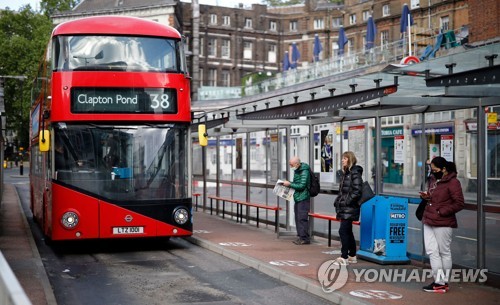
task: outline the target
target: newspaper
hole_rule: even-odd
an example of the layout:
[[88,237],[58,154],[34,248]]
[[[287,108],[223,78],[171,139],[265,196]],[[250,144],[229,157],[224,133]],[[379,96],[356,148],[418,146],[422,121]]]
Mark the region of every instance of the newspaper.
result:
[[273,193],[282,198],[289,201],[292,200],[295,190],[289,187],[283,185],[284,180],[278,180],[273,190]]

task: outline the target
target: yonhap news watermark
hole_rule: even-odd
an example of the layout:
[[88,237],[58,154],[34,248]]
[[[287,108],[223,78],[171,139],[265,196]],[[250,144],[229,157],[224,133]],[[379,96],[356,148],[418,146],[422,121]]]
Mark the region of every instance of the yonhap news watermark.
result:
[[[357,283],[375,283],[373,282],[390,283],[413,282],[424,283],[434,278],[431,269],[423,269],[387,268],[350,268],[351,273],[347,270],[347,266],[334,264],[335,260],[330,260],[323,263],[318,270],[318,279],[324,292],[330,293],[341,288],[347,283],[348,279]],[[437,277],[446,279],[450,283],[467,282],[474,282],[483,283],[487,281],[487,269],[453,269],[449,270],[438,270]]]

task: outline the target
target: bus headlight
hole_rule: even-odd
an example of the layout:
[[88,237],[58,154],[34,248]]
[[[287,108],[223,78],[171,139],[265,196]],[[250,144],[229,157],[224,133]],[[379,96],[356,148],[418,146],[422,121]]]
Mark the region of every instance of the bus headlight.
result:
[[174,215],[174,220],[177,224],[182,225],[186,223],[189,219],[189,214],[186,208],[181,207],[174,210],[174,212],[173,217]]
[[68,229],[72,229],[76,227],[79,221],[79,219],[78,215],[74,212],[71,211],[69,212],[64,213],[61,219],[61,222],[64,227]]

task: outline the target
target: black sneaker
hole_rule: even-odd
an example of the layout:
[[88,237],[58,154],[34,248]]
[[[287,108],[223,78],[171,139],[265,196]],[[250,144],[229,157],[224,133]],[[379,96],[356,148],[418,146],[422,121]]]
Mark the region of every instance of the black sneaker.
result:
[[424,287],[423,286],[423,290],[427,292],[441,293],[445,293],[447,292],[449,288],[447,283],[443,284],[438,284],[434,282]]
[[300,245],[301,241],[301,239],[299,238],[293,241],[293,243],[297,245]]
[[295,241],[292,242],[297,245],[301,245],[310,244],[310,241],[302,240],[303,239],[299,239]]

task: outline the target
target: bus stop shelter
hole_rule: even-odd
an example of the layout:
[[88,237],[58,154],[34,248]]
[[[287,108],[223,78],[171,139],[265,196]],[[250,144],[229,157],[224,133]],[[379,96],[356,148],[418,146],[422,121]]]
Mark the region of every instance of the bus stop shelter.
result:
[[[209,137],[209,148],[193,147],[194,190],[203,194],[203,205],[207,203],[206,194],[222,195],[229,184],[231,192],[225,196],[238,197],[249,201],[256,197],[261,201],[287,207],[282,224],[288,231],[293,226],[289,203],[280,201],[271,191],[277,179],[291,177],[286,161],[293,155],[298,155],[321,175],[322,194],[314,199],[310,208],[314,211],[335,213],[332,204],[338,189],[335,172],[339,167],[339,156],[343,151],[354,150],[364,168],[364,179],[369,181],[377,194],[394,194],[416,199],[419,190],[425,186],[425,161],[435,155],[433,150],[457,163],[466,198],[467,210],[461,218],[474,220],[462,232],[471,240],[464,239],[464,244],[457,246],[467,249],[460,263],[466,266],[500,271],[500,260],[487,259],[490,265],[486,265],[487,251],[500,249],[487,249],[487,240],[498,231],[498,225],[486,226],[487,213],[498,214],[500,200],[495,191],[500,173],[500,147],[497,155],[498,120],[496,114],[499,107],[500,83],[499,44],[491,44],[408,66],[382,64],[376,67],[364,68],[301,84],[292,88],[284,88],[256,96],[245,97],[237,103],[230,100],[216,102],[217,106],[212,111],[209,104],[194,104],[193,111],[202,110],[193,119],[193,130],[197,130],[197,124],[206,123]],[[334,171],[323,173],[319,161],[323,135],[332,137],[336,155]],[[410,237],[409,252],[416,257],[424,257],[417,221],[408,224],[415,229],[414,236]],[[320,236],[326,229],[312,221],[311,230]],[[209,163],[215,165],[208,173]],[[255,196],[259,191],[266,196]],[[266,147],[261,153],[259,148]]]

